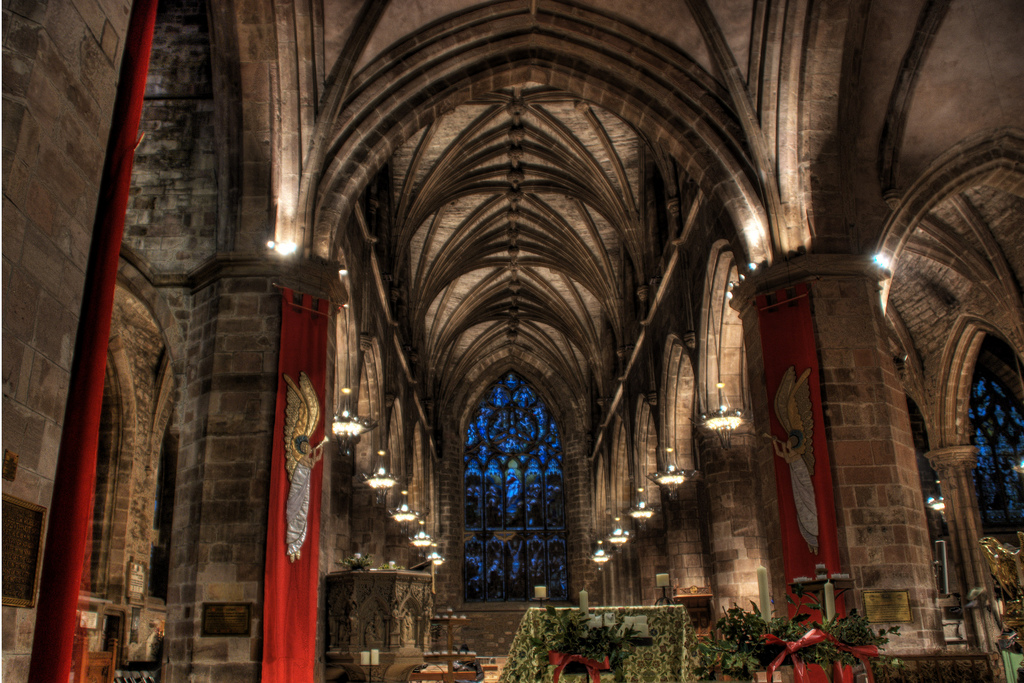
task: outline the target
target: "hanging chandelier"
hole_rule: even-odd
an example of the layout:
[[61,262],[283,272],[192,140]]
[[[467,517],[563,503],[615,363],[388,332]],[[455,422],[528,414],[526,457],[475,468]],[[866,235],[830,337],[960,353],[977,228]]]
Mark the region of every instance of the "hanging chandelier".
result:
[[426,548],[431,546],[433,542],[432,537],[422,528],[409,540],[414,547],[421,548]]
[[377,452],[378,460],[376,466],[372,469],[371,474],[362,474],[362,481],[376,491],[378,504],[385,504],[387,493],[390,488],[396,485],[398,481],[396,477],[388,471],[384,449]]
[[611,559],[602,546],[603,541],[598,540],[598,546],[593,555],[591,559],[596,563],[602,565],[607,562]]
[[374,473],[368,475],[364,474],[364,483],[378,491],[383,491],[389,489],[397,484],[397,479],[389,473],[384,465],[380,465]]
[[688,471],[678,469],[671,464],[667,466],[665,471],[659,471],[648,475],[651,480],[660,486],[669,487],[679,486],[688,480]]
[[654,509],[647,505],[645,501],[641,500],[627,510],[627,514],[634,519],[643,522],[649,520],[654,514]]
[[[400,523],[406,523],[414,521],[418,519],[420,515],[419,511],[412,510],[407,503],[403,501],[401,505],[395,509],[389,509],[388,512],[394,520]],[[407,496],[408,492],[403,490],[401,495]]]
[[333,420],[332,429],[333,433],[341,439],[353,439],[370,430],[376,426],[376,422],[369,418],[365,418],[351,414],[346,408],[340,415],[336,415]]
[[[344,396],[345,407],[340,414],[335,415],[332,424],[332,431],[341,440],[350,441],[371,430],[377,426],[376,421],[368,417],[362,417],[355,413],[350,412],[348,408],[351,392],[351,388],[347,386],[341,390]],[[348,337],[351,331],[349,320],[349,307],[347,303],[343,305],[345,316],[346,381],[350,382],[352,375],[350,341]]]
[[607,540],[611,543],[618,547],[620,547],[629,542],[630,538],[630,533],[628,530],[624,530],[620,527],[617,527],[612,533]]
[[730,409],[726,404],[723,394],[724,383],[718,381],[717,385],[719,401],[719,408],[713,412],[702,414],[701,419],[701,424],[704,428],[717,434],[724,450],[729,450],[731,446],[731,435],[742,423],[742,412],[737,409]]

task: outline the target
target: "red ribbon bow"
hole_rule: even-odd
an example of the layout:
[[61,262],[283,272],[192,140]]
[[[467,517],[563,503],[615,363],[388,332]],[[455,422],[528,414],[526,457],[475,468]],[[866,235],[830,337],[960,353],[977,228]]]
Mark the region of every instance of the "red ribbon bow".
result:
[[787,657],[791,657],[794,668],[794,677],[796,681],[806,680],[806,666],[800,657],[795,654],[800,650],[819,643],[826,639],[828,635],[819,629],[811,629],[798,640],[790,642],[785,641],[772,634],[766,634],[762,637],[768,644],[781,645],[785,649],[766,667],[767,681],[772,681],[775,669],[782,664]]
[[584,665],[593,683],[600,683],[600,671],[606,671],[611,669],[607,655],[602,663],[579,655],[573,655],[553,651],[549,651],[548,654],[549,663],[556,666],[553,677],[552,683],[558,683],[561,674],[564,668],[571,662],[576,662]]
[[[853,646],[843,643],[832,636],[819,629],[811,629],[797,641],[787,642],[771,634],[766,634],[762,637],[768,644],[781,645],[785,649],[771,663],[766,669],[767,680],[771,682],[775,669],[782,664],[786,657],[791,657],[794,668],[794,677],[796,681],[806,680],[806,665],[796,653],[800,650],[827,640],[840,650],[849,653],[859,660],[864,666],[870,683],[874,683],[873,673],[868,658],[880,656],[877,647],[873,645],[861,646]],[[838,662],[833,662],[833,681],[842,680],[843,665]]]

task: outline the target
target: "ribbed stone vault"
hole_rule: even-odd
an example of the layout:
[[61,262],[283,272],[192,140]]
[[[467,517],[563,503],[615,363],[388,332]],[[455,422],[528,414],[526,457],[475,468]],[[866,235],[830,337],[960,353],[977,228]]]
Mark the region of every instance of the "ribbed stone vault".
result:
[[634,294],[630,282],[645,282],[646,251],[650,246],[640,211],[645,145],[631,126],[606,111],[547,86],[527,84],[481,96],[456,108],[410,138],[393,156],[390,162],[398,270],[409,273],[409,313],[432,383],[463,377],[477,364],[502,353],[526,354],[534,365],[553,368],[561,377],[607,376],[601,369],[603,345],[622,337],[625,320],[623,301]]

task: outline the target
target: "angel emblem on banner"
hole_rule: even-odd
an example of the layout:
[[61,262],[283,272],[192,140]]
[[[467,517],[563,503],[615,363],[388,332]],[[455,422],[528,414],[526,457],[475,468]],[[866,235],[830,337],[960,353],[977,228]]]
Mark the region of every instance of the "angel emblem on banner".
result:
[[293,563],[301,557],[301,549],[306,539],[310,491],[310,481],[312,469],[322,457],[322,448],[327,438],[314,448],[309,441],[320,420],[320,403],[310,380],[305,372],[300,372],[298,386],[288,374],[283,375],[287,388],[287,398],[284,435],[286,458],[285,466],[290,484],[285,509],[286,521],[285,534],[286,552]]
[[772,440],[775,455],[782,458],[789,464],[792,488],[799,529],[812,554],[817,555],[819,548],[819,524],[813,478],[815,470],[815,457],[813,447],[813,419],[811,398],[808,380],[811,369],[805,369],[797,379],[794,366],[790,366],[784,373],[775,397],[775,411],[777,419],[788,435],[785,441],[771,435],[764,435]]

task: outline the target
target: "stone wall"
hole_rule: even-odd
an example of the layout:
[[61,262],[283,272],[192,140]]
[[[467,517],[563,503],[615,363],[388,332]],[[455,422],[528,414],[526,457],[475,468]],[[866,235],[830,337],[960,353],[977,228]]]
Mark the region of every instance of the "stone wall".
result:
[[136,152],[132,177],[132,192],[126,219],[124,246],[159,273],[186,273],[214,254],[217,219],[216,148],[213,95],[210,68],[210,43],[205,0],[174,0],[159,3],[140,131],[144,136]]
[[[3,3],[3,133],[2,137],[3,233],[3,448],[19,455],[19,467],[14,481],[3,481],[3,492],[49,508],[50,498],[98,193],[130,4],[128,0],[101,2],[16,1]],[[13,683],[26,678],[34,624],[34,609],[3,607],[3,679]]]

